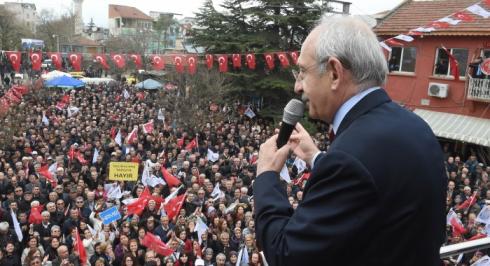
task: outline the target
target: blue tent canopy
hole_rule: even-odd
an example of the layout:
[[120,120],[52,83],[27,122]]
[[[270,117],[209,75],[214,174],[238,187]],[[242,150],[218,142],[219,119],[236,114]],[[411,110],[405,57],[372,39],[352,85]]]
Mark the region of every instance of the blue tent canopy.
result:
[[155,80],[152,79],[148,79],[135,85],[135,87],[140,89],[155,90],[163,87],[162,83],[159,82]]
[[52,87],[69,88],[73,88],[84,87],[85,83],[77,79],[70,77],[66,76],[62,76],[60,77],[54,78],[46,82],[45,85],[47,87]]

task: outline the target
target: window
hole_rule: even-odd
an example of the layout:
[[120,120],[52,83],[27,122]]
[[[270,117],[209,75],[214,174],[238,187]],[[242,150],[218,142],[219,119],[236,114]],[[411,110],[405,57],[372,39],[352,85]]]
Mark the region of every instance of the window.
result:
[[[448,54],[441,48],[438,48],[436,52],[436,58],[434,68],[434,75],[447,76],[452,76],[451,71],[451,65]],[[459,74],[461,77],[465,76],[468,57],[468,49],[456,48],[448,49],[448,51],[455,57],[458,62],[459,68]]]
[[389,71],[406,72],[415,72],[416,58],[416,47],[392,47],[389,63]]

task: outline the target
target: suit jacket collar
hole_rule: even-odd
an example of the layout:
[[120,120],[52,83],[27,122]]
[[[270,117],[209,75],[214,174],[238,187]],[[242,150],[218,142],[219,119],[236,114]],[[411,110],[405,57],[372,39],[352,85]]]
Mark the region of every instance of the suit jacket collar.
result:
[[342,121],[336,134],[336,137],[340,135],[344,130],[348,128],[351,123],[359,117],[374,108],[384,103],[390,102],[391,100],[387,94],[383,89],[379,89],[372,92],[367,95],[361,100],[350,110]]

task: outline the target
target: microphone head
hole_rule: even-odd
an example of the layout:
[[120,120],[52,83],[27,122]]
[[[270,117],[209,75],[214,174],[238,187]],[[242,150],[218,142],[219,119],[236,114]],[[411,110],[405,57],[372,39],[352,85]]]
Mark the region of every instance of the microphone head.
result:
[[304,111],[304,103],[301,101],[297,99],[293,99],[288,102],[284,109],[283,117],[282,121],[287,124],[294,125],[303,117]]

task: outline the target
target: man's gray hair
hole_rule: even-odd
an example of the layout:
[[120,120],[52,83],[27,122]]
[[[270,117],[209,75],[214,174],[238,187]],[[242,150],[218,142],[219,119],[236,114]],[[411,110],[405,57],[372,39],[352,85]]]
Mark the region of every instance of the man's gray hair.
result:
[[375,34],[368,25],[361,21],[352,17],[343,16],[339,17],[324,15],[318,23],[316,30],[319,30],[316,52],[317,62],[319,65],[320,74],[325,71],[325,60],[332,56],[337,58],[343,65],[343,67],[349,69],[353,76],[353,82],[358,85],[360,91],[375,86],[382,86],[385,82],[386,76],[388,72],[386,60]]

